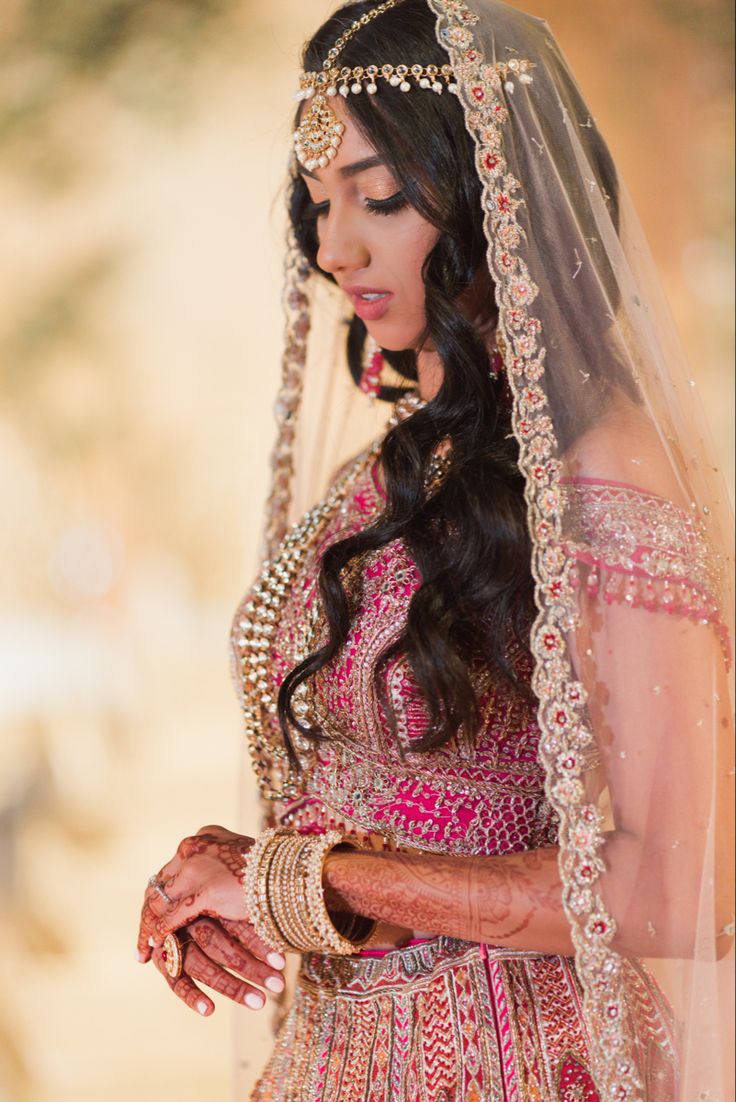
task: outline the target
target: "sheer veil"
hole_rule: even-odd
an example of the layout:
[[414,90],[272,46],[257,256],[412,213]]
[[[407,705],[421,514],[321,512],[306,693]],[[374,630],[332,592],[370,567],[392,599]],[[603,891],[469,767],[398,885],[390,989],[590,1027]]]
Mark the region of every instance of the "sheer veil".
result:
[[[641,229],[603,140],[547,24],[495,0],[426,0],[454,74],[465,125],[475,144],[488,246],[487,261],[495,290],[526,490],[537,612],[532,638],[547,795],[559,818],[560,868],[592,1046],[594,1078],[605,1102],[732,1099],[733,855],[733,751],[730,717],[733,558],[727,494]],[[361,395],[342,367],[345,308],[291,246],[287,268],[287,336],[266,544],[271,552],[291,522],[321,495],[336,465],[377,432],[382,412]],[[668,1080],[667,1061],[641,1052],[624,986],[625,961],[641,957],[658,978],[673,1008],[673,1030],[657,1039],[663,1054],[679,1052],[679,1082]]]

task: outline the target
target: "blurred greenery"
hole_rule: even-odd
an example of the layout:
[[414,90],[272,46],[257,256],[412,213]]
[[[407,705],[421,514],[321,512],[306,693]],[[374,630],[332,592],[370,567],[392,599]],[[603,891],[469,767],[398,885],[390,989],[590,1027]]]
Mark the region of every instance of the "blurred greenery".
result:
[[58,473],[58,463],[80,464],[102,445],[109,447],[129,433],[130,398],[104,322],[105,310],[100,308],[103,294],[112,287],[123,266],[124,246],[108,243],[78,259],[70,259],[32,292],[13,318],[6,334],[0,330],[0,386],[7,406],[13,409],[14,419],[39,461],[51,461]]
[[[170,127],[185,124],[194,105],[197,66],[221,55],[248,3],[231,0],[11,0],[0,16],[0,181],[21,187],[18,216],[33,219],[37,213],[68,200],[79,209],[104,175],[110,156],[109,127],[114,127],[117,112],[130,112],[147,125]],[[31,277],[13,288],[15,302],[0,324],[0,385],[4,398],[38,457],[76,461],[125,427],[124,380],[116,357],[101,300],[123,273],[130,243],[125,233],[108,227],[101,238],[75,248],[58,249],[40,279]],[[85,372],[104,377],[91,409],[88,403],[58,402],[58,377],[74,362],[77,384]],[[44,249],[42,231],[37,238],[37,249]]]
[[0,384],[7,395],[22,394],[51,364],[49,356],[53,348],[61,344],[74,343],[90,339],[93,316],[91,293],[97,290],[117,272],[121,261],[120,253],[113,247],[84,258],[71,268],[65,268],[62,279],[54,278],[49,286],[40,289],[38,295],[18,318],[8,337],[0,345]]
[[18,41],[60,59],[70,72],[99,75],[107,73],[130,43],[142,37],[150,40],[160,38],[176,48],[180,55],[189,54],[214,21],[221,19],[233,5],[231,0],[91,0],[30,0],[25,9],[25,18],[19,29]]
[[4,16],[4,30],[0,31],[0,157],[38,187],[56,190],[74,181],[82,162],[72,140],[60,141],[54,127],[54,117],[70,100],[92,92],[107,95],[112,105],[144,113],[152,120],[170,124],[184,121],[193,84],[187,79],[190,66],[212,50],[218,50],[232,29],[234,16],[243,12],[243,4],[233,0],[29,0]]
[[658,17],[681,28],[696,39],[700,39],[713,49],[720,61],[730,66],[730,57],[734,40],[734,5],[728,0],[651,0],[653,10]]

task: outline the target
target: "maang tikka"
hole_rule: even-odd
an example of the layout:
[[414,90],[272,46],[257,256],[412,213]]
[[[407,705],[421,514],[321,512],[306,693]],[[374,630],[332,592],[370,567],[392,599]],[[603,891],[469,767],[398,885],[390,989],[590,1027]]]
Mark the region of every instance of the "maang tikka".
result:
[[455,91],[452,66],[387,64],[350,68],[337,68],[335,63],[348,41],[362,28],[378,16],[397,5],[402,0],[387,0],[356,20],[337,40],[324,61],[321,70],[301,73],[297,99],[311,101],[294,136],[295,151],[298,162],[309,171],[326,167],[336,154],[341,142],[345,127],[338,119],[329,102],[336,95],[360,94],[363,90],[370,95],[377,93],[379,78],[403,92],[409,92],[414,86],[441,94],[446,86],[451,93]]

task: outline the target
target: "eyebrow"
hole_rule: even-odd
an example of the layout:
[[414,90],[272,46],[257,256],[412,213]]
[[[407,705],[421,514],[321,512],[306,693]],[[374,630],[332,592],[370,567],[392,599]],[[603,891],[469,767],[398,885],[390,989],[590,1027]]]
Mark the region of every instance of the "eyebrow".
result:
[[[376,167],[382,166],[386,163],[379,156],[373,155],[343,167],[339,170],[340,174],[343,178],[351,178],[369,169]],[[318,181],[316,174],[300,164],[298,165],[298,172]]]

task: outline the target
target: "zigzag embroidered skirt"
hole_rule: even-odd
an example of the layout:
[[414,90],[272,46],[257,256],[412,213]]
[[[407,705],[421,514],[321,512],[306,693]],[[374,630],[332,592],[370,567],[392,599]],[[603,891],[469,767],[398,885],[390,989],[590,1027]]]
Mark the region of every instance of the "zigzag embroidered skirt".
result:
[[[438,937],[376,957],[335,957],[307,953],[302,959],[294,1001],[282,1023],[272,1056],[250,1097],[253,1102],[601,1102],[589,1070],[589,1041],[583,1015],[581,986],[571,958],[480,945],[446,937]],[[640,961],[626,961],[627,1018],[649,1102],[670,1102],[676,1095],[676,1051],[670,1009],[656,982]]]

